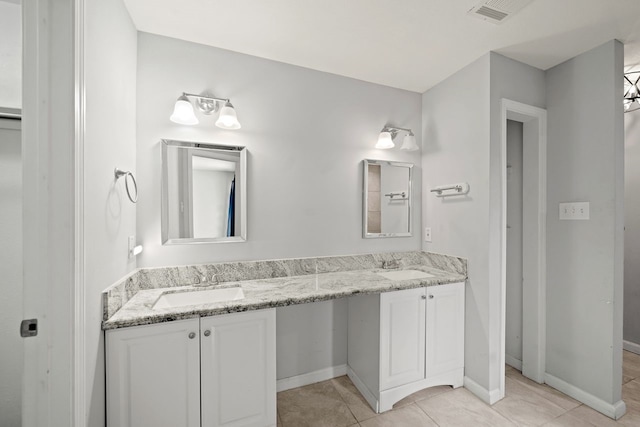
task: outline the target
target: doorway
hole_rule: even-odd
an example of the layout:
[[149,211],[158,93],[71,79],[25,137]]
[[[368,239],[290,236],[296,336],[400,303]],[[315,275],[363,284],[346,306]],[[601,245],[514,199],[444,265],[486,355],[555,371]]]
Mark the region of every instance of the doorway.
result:
[[[523,375],[539,383],[543,383],[545,371],[546,312],[545,308],[546,266],[546,110],[509,100],[502,99],[502,110],[501,163],[502,167],[501,264],[501,331],[500,390],[503,397],[505,389],[505,363],[509,355],[511,364],[519,364]],[[509,175],[507,137],[510,126],[512,135],[518,135],[521,127],[522,143],[514,145],[521,146],[521,179],[515,186],[521,197],[520,203],[516,198],[512,215],[517,218],[512,226],[508,221],[508,179]],[[507,290],[507,272],[509,267],[509,276],[516,278],[513,288],[517,302],[509,310],[510,317],[507,321],[507,298],[512,296]],[[507,326],[511,337],[521,330],[520,339],[510,342],[510,354],[506,353]],[[513,262],[518,265],[507,267],[508,262]],[[508,237],[513,230],[513,238]],[[517,246],[509,249],[509,244]],[[521,275],[521,287],[518,282]],[[516,208],[521,203],[521,209]]]
[[22,339],[18,333],[18,326],[22,317],[22,190],[21,127],[21,120],[4,118],[0,110],[0,243],[0,270],[2,299],[0,297],[0,340],[2,350],[0,354],[0,411],[3,425],[21,425],[21,407],[23,356]]
[[523,324],[522,320],[523,300],[523,258],[522,254],[523,244],[523,235],[522,231],[523,223],[523,123],[507,119],[507,141],[506,145],[507,159],[506,169],[507,193],[506,248],[506,289],[505,360],[506,364],[522,372],[522,334]]

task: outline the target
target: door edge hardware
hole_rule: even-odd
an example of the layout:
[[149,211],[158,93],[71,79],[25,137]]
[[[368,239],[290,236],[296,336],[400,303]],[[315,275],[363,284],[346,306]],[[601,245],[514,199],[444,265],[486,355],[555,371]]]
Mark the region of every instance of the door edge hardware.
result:
[[38,330],[38,319],[26,319],[21,321],[20,328],[20,333],[21,337],[30,337],[37,336]]

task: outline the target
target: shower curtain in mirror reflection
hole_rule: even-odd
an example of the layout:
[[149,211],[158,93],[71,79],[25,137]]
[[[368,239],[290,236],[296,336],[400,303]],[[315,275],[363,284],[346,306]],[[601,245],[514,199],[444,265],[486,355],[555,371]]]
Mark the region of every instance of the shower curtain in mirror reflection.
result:
[[227,224],[227,232],[225,236],[230,237],[235,235],[235,174],[231,183],[229,199],[228,219]]

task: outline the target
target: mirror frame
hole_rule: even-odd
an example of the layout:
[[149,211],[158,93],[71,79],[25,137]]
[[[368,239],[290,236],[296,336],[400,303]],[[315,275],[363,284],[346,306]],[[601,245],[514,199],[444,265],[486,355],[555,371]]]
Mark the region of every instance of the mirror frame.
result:
[[[166,139],[161,139],[162,148],[161,181],[161,241],[163,245],[191,244],[245,242],[247,238],[247,149],[243,146],[236,146],[197,142],[182,141]],[[242,207],[240,214],[241,235],[230,237],[190,238],[168,238],[168,219],[169,210],[168,203],[168,182],[167,149],[170,147],[197,148],[204,149],[227,153],[232,152],[239,152],[240,154],[238,165],[240,169],[239,200]]]
[[[414,164],[405,162],[399,162],[387,160],[382,160],[364,159],[363,162],[363,238],[376,238],[399,237],[412,237],[412,203],[413,195],[412,188],[413,170]],[[369,164],[378,165],[388,164],[394,166],[407,167],[409,172],[409,176],[408,191],[409,195],[408,200],[408,232],[390,233],[368,233],[368,226],[368,168]]]

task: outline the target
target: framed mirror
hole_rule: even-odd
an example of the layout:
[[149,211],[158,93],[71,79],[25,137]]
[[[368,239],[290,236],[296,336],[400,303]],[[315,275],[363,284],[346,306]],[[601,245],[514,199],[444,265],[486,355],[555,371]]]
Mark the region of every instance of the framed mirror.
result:
[[246,198],[247,151],[245,147],[215,145],[211,144],[170,140],[162,140],[162,193],[161,204],[162,244],[169,244],[236,242],[246,241],[247,196]]
[[407,237],[412,236],[411,222],[412,190],[412,169],[414,165],[410,163],[364,159],[363,164],[364,173],[363,186],[363,238],[400,237]]

